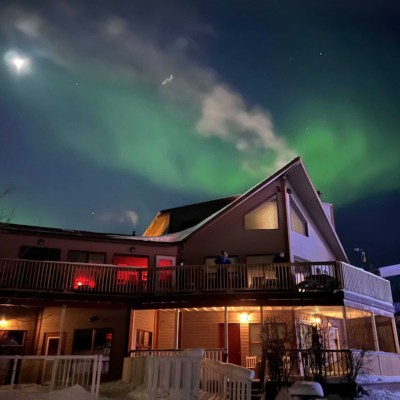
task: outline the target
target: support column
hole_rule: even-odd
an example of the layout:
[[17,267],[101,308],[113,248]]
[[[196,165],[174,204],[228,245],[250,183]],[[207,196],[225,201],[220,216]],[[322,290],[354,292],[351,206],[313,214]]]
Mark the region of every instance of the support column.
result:
[[[64,327],[65,315],[67,307],[68,306],[64,305],[63,304],[60,318],[59,333],[59,340],[57,350],[57,356],[60,356],[63,342],[63,335]],[[59,361],[58,357],[54,362],[52,367],[52,371],[50,385],[49,384],[50,390],[50,391],[54,390],[55,386],[55,378],[56,378]]]
[[177,350],[179,349],[179,334],[180,336],[179,327],[179,317],[180,311],[181,310],[177,309],[175,311],[175,318],[174,337],[174,349]]
[[224,308],[224,341],[226,353],[226,362],[229,362],[229,351],[228,332],[228,311],[226,305]]
[[379,351],[379,344],[377,332],[376,326],[375,317],[373,312],[371,312],[371,319],[372,327],[374,342],[375,351]]
[[57,355],[58,357],[61,353],[61,350],[63,345],[64,337],[63,333],[64,329],[65,316],[67,307],[66,305],[63,305],[62,308],[60,320],[59,332],[60,338],[59,336],[59,341],[57,349]]
[[391,320],[393,334],[394,340],[395,345],[396,353],[400,353],[399,343],[397,331],[396,322],[394,317],[392,317]]
[[128,351],[132,350],[136,350],[136,342],[135,327],[135,323],[136,311],[131,309],[130,314],[129,329],[128,331],[129,337],[128,341],[129,345]]
[[342,309],[343,317],[343,331],[345,347],[348,348],[349,348],[350,345],[348,339],[348,328],[347,321],[346,306],[343,306],[343,311]]
[[263,306],[260,306],[260,317],[261,329],[263,328],[264,322]]

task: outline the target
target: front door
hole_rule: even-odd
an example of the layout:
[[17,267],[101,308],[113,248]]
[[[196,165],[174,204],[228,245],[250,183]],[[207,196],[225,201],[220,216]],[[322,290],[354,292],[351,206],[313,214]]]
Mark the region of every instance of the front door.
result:
[[[240,323],[228,323],[228,362],[238,365],[241,365],[241,357],[240,334]],[[224,339],[225,335],[224,332],[224,328],[225,324],[219,324],[219,329],[220,347],[223,348],[225,347],[225,343]]]

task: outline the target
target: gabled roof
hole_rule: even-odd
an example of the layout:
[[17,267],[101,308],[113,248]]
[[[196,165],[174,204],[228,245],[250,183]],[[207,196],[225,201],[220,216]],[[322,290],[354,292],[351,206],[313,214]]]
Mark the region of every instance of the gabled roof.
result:
[[224,207],[241,196],[237,195],[235,196],[227,197],[204,202],[191,204],[173,208],[166,209],[159,212],[150,224],[142,236],[160,236],[165,234],[178,232],[194,226],[201,222]]
[[185,240],[205,227],[215,223],[222,217],[240,205],[252,196],[265,188],[281,177],[286,176],[295,191],[306,207],[311,217],[317,225],[324,238],[334,253],[337,260],[348,262],[347,256],[332,224],[325,213],[319,196],[310,179],[310,178],[300,157],[297,157],[266,179],[253,187],[237,198],[225,206],[196,225],[182,231],[155,237],[141,237],[141,240],[161,242],[173,242]]

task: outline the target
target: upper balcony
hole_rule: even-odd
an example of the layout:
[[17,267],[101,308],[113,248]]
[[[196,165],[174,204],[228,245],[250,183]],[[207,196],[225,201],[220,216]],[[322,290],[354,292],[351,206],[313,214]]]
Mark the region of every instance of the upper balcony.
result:
[[36,299],[61,300],[76,300],[81,299],[97,301],[101,299],[117,299],[147,308],[206,305],[211,306],[223,305],[230,301],[244,301],[262,305],[273,299],[275,304],[292,304],[298,301],[320,304],[342,304],[347,294],[350,300],[368,298],[368,304],[383,304],[390,310],[392,299],[389,282],[375,275],[341,262],[324,262],[214,265],[193,265],[147,268],[61,262],[36,261],[15,259],[0,259],[0,289],[4,297],[23,298],[30,296]]

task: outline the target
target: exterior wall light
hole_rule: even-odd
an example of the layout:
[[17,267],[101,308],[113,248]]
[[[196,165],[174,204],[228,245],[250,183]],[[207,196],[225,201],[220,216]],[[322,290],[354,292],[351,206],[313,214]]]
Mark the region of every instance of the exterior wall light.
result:
[[250,320],[250,314],[248,313],[241,313],[240,316],[240,322],[243,323],[248,323]]

